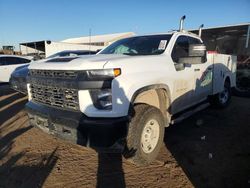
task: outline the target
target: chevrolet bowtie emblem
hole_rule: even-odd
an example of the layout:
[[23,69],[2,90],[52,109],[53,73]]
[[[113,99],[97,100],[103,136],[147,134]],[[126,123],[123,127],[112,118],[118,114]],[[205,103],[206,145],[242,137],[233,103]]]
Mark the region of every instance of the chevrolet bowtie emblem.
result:
[[67,99],[72,98],[72,95],[66,94],[65,97]]

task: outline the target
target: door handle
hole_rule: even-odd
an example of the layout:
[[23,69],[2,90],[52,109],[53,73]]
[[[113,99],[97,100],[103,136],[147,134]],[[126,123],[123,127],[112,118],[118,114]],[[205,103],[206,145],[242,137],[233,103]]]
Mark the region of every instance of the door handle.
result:
[[196,69],[193,70],[195,71],[200,71],[200,69],[198,68]]

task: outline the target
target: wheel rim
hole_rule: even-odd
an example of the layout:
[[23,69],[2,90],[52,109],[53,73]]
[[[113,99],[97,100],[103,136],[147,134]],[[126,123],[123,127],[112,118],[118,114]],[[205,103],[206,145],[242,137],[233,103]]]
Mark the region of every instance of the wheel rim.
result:
[[146,153],[151,153],[155,148],[159,140],[160,127],[158,121],[154,120],[156,119],[150,119],[146,124],[143,130],[141,137],[141,146],[142,150]]
[[224,87],[224,89],[219,95],[219,99],[220,103],[224,104],[228,101],[229,97],[229,91],[227,87]]

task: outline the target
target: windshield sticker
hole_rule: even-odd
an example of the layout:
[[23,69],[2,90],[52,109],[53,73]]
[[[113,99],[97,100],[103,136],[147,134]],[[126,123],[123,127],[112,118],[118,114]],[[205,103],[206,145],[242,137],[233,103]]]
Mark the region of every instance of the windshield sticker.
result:
[[158,50],[165,50],[167,44],[167,40],[161,40],[159,45]]

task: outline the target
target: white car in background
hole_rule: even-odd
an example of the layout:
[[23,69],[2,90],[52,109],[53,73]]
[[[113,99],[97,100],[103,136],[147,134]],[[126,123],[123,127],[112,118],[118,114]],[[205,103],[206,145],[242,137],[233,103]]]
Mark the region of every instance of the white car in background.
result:
[[0,83],[3,82],[9,82],[9,81],[11,74],[17,67],[25,65],[30,63],[32,59],[32,57],[27,57],[12,55],[0,55]]

